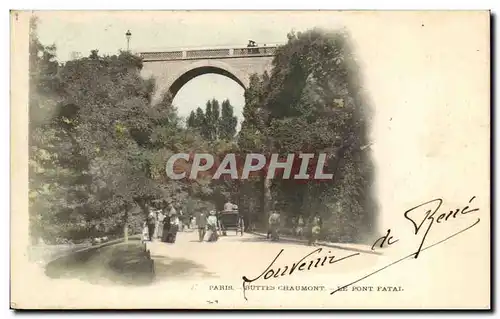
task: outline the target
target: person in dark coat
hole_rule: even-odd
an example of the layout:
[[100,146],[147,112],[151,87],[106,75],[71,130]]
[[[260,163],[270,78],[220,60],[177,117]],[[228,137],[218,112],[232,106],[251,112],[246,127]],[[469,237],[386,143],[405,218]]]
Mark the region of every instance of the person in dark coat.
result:
[[148,233],[150,242],[151,241],[153,241],[153,237],[156,224],[156,220],[155,215],[153,212],[150,212],[147,219]]
[[168,240],[168,235],[170,231],[171,225],[171,219],[169,215],[166,215],[163,221],[163,228],[161,241],[163,242],[167,242]]
[[199,241],[202,242],[204,238],[206,233],[207,223],[207,216],[205,212],[201,211],[202,212],[198,212],[196,216],[196,224],[198,228]]

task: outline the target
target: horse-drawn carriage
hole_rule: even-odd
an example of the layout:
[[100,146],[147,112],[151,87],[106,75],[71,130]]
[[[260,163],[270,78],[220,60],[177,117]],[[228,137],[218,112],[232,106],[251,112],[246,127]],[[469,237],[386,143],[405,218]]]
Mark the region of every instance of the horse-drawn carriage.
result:
[[218,215],[219,228],[223,236],[227,236],[227,230],[236,230],[236,236],[239,232],[242,237],[245,227],[243,217],[238,211],[221,211]]

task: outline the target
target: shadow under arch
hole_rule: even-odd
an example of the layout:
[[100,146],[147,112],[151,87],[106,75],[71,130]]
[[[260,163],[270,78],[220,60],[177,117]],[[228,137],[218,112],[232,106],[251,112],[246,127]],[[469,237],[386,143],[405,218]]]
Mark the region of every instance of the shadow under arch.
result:
[[209,64],[199,64],[191,65],[188,69],[183,71],[174,81],[170,86],[168,90],[172,99],[173,99],[182,87],[191,80],[199,76],[206,74],[216,74],[224,76],[233,80],[244,89],[246,89],[246,82],[244,77],[235,70],[225,65],[222,65],[211,63]]

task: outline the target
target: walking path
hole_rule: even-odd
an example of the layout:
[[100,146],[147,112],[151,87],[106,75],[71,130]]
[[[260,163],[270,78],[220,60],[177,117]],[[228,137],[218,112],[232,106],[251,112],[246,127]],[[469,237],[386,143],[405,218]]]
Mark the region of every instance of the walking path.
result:
[[[215,242],[199,242],[197,231],[187,231],[178,233],[176,242],[172,244],[159,241],[146,242],[146,247],[150,252],[151,257],[154,261],[155,274],[158,281],[168,280],[169,282],[180,280],[209,280],[216,278],[228,277],[232,280],[241,279],[241,275],[252,274],[265,268],[276,257],[280,250],[285,250],[280,256],[278,263],[283,264],[296,262],[297,257],[304,256],[311,253],[312,247],[306,245],[304,241],[283,237],[277,242],[266,240],[266,234],[260,233],[244,233],[242,237],[231,232],[226,236],[222,236]],[[326,250],[321,253],[342,256],[351,252],[357,252],[366,253],[364,259],[371,260],[377,255],[368,246],[326,243],[320,243],[320,246],[330,247]],[[334,267],[326,267],[328,271],[351,271],[353,267],[362,267],[358,265],[342,264]]]

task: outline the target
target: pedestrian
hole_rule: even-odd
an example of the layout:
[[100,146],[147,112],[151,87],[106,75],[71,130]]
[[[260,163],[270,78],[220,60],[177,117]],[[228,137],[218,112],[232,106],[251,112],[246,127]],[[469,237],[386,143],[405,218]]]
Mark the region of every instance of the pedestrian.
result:
[[292,235],[297,235],[297,217],[292,217],[291,220],[291,231]]
[[308,245],[311,245],[316,246],[317,242],[317,240],[321,231],[322,224],[322,220],[320,216],[316,213],[313,217],[311,223],[311,227],[309,240]]
[[270,214],[269,212],[268,219],[267,234],[267,239],[271,239],[270,238],[272,231],[271,226],[269,222],[270,216],[271,216],[273,212],[271,212]]
[[217,220],[216,213],[213,209],[211,212],[210,210],[209,216],[207,219],[207,223],[209,230],[209,234],[208,241],[211,242],[216,241],[218,240],[217,227]]
[[175,243],[177,234],[178,230],[179,232],[180,224],[180,220],[178,215],[176,214],[172,216],[171,223],[171,227],[170,231],[171,235],[171,243]]
[[165,242],[171,243],[175,243],[177,234],[179,227],[179,219],[177,215],[174,215],[170,216],[170,226],[167,233],[165,237]]
[[304,228],[305,224],[304,219],[302,215],[299,215],[297,223],[297,227],[296,234],[299,238],[302,238],[304,234]]
[[269,218],[270,231],[271,239],[272,240],[274,241],[279,240],[279,228],[281,221],[280,215],[278,211],[274,211]]
[[196,218],[196,224],[198,228],[199,241],[202,242],[204,238],[206,233],[207,221],[207,215],[205,212],[201,211],[202,212],[198,212]]
[[196,218],[195,216],[191,216],[190,219],[190,228],[194,230],[196,227]]
[[163,235],[163,231],[164,225],[165,214],[160,210],[158,213],[158,218],[157,216],[158,222],[157,235],[157,239],[158,237],[161,241],[161,239]]
[[148,236],[150,241],[153,241],[155,228],[156,223],[156,219],[154,214],[151,210],[147,218],[148,232]]
[[177,214],[177,212],[173,204],[169,204],[169,215],[172,216]]
[[149,239],[149,231],[147,223],[147,221],[146,220],[143,224],[142,233],[142,240],[144,241],[148,241]]
[[183,223],[185,228],[189,231],[191,227],[191,217],[187,212],[185,213],[184,214],[184,221]]
[[155,226],[153,236],[153,238],[157,239],[158,237],[159,228],[159,224],[158,215],[159,211],[155,209],[153,212],[153,213],[155,217]]
[[169,235],[171,227],[171,218],[169,215],[165,215],[165,217],[163,221],[163,227],[161,241],[164,242],[168,242],[169,238]]

